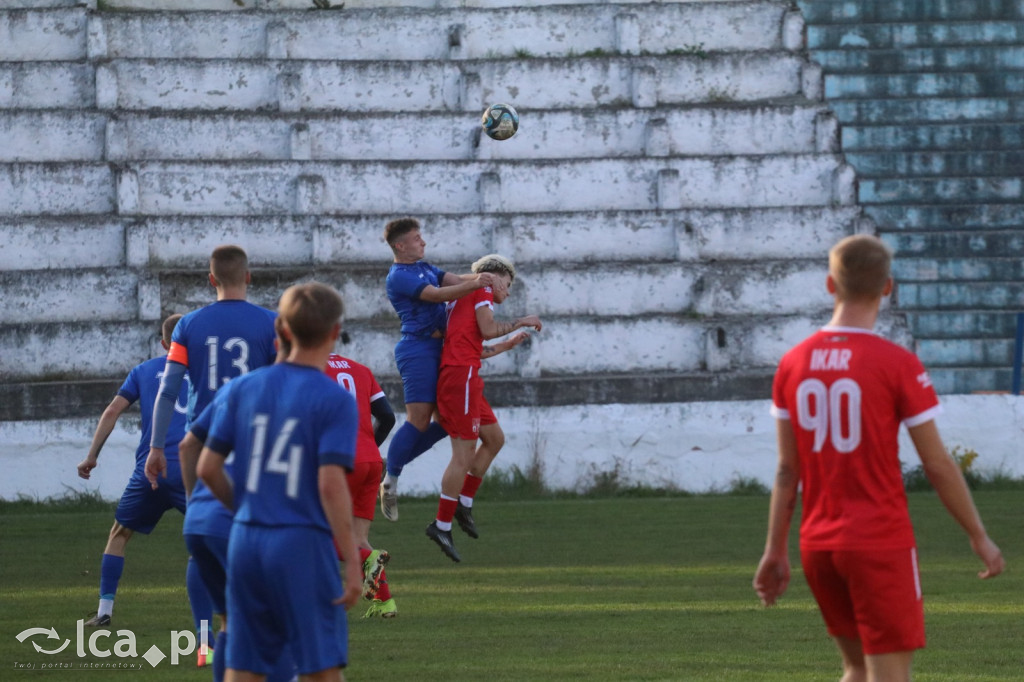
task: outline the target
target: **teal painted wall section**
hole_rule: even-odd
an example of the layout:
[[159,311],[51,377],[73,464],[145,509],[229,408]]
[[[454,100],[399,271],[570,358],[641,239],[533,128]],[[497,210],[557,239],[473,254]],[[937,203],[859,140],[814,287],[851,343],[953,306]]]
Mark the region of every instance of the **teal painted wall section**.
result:
[[842,151],[859,176],[858,199],[897,254],[895,308],[905,314],[920,353],[941,392],[961,393],[1010,389],[1015,312],[1024,309],[1024,44],[1024,2],[1003,0],[973,2],[890,0],[799,1],[806,20],[809,57],[823,66],[825,98],[840,121]]

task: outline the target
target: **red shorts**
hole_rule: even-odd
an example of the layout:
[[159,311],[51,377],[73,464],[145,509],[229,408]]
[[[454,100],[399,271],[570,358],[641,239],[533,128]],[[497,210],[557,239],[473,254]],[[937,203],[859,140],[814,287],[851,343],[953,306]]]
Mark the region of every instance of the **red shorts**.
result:
[[497,423],[497,419],[483,394],[484,382],[478,373],[480,368],[464,366],[446,366],[441,368],[437,389],[437,407],[440,418],[440,424],[451,437],[466,440],[477,440],[480,426]]
[[859,640],[866,656],[916,650],[925,646],[924,616],[916,549],[868,551],[801,551],[802,564],[806,579],[817,602],[830,635]]
[[376,507],[378,491],[383,471],[383,461],[378,458],[376,460],[362,461],[355,464],[353,471],[347,474],[348,486],[352,500],[352,512],[354,517],[373,520]]

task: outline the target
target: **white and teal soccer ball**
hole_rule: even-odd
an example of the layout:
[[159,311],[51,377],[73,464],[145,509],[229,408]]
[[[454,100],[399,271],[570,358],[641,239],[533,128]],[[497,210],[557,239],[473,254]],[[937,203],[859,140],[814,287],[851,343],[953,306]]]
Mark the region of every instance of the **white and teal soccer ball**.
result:
[[494,140],[505,140],[510,138],[517,132],[519,125],[519,117],[516,111],[510,104],[493,104],[484,111],[482,118],[482,126],[486,134]]

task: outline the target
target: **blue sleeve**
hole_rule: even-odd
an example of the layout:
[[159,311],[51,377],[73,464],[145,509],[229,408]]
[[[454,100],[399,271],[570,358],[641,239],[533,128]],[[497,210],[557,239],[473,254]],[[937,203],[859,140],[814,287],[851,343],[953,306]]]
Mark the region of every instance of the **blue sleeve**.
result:
[[139,368],[141,365],[132,369],[120,388],[116,394],[126,399],[130,403],[136,402],[141,396],[141,391],[138,379]]
[[389,280],[393,293],[413,299],[418,299],[421,291],[430,283],[417,275],[414,271],[408,270],[398,270],[391,273]]
[[175,406],[183,382],[186,369],[183,364],[167,360],[153,411],[151,447],[164,448],[170,424],[174,416]]

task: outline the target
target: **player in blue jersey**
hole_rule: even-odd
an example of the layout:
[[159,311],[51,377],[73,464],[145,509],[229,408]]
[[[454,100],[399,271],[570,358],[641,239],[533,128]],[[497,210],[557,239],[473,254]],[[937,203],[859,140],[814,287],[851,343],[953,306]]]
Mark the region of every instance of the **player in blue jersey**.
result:
[[[358,561],[346,561],[344,588],[338,574],[334,541],[345,557],[357,557],[346,472],[353,469],[359,419],[355,399],[322,371],[340,333],[341,299],[333,289],[317,282],[290,287],[280,299],[281,332],[293,345],[287,361],[239,378],[214,419],[198,465],[198,475],[222,502],[237,510],[229,544],[227,609],[231,614],[231,636],[227,649],[228,676],[237,680],[261,680],[270,672],[282,651],[292,652],[300,675],[311,680],[342,680],[341,669],[348,663],[346,609],[357,603],[362,591],[362,567]],[[225,472],[225,456],[235,453],[233,476]]]
[[222,245],[215,248],[210,258],[209,282],[216,290],[217,302],[185,315],[176,328],[169,349],[167,366],[153,412],[153,434],[145,469],[147,478],[155,488],[158,484],[158,479],[166,470],[165,454],[161,445],[173,407],[173,402],[186,372],[191,380],[187,420],[189,424],[211,401],[218,388],[232,379],[260,367],[273,363],[276,355],[273,324],[274,312],[247,302],[247,289],[251,280],[246,253],[240,246]]
[[[206,651],[200,648],[199,655],[213,657],[213,675],[215,682],[222,682],[225,676],[228,635],[226,601],[227,549],[234,513],[218,500],[202,482],[196,479],[197,461],[215,415],[225,402],[234,384],[230,382],[218,391],[213,400],[193,422],[179,445],[179,456],[183,483],[189,498],[183,531],[187,548],[196,561],[203,583],[207,586],[213,606],[213,613],[218,617],[220,625],[213,648]],[[272,682],[289,682],[294,676],[294,664],[289,656],[282,656],[268,679]],[[278,339],[278,361],[284,359],[290,351],[290,345],[282,342],[279,334]],[[225,463],[225,470],[231,475],[233,463],[230,458]],[[220,656],[210,656],[211,652],[221,651]],[[275,320],[275,329],[279,328],[280,318]]]
[[[159,490],[153,490],[146,479],[143,469],[151,438],[151,407],[155,401],[161,377],[165,369],[166,357],[162,356],[145,361],[132,370],[100,418],[87,455],[77,468],[80,478],[88,479],[98,464],[98,456],[121,414],[133,403],[141,402],[141,438],[137,449],[135,470],[120,499],[101,562],[99,607],[96,615],[84,624],[91,627],[105,627],[111,624],[113,604],[123,569],[126,544],[135,532],[149,534],[166,511],[173,508],[185,513],[186,496],[182,483],[178,459],[178,445],[184,433],[187,387],[183,385],[178,401],[172,404],[173,416],[163,441],[167,459],[167,477]],[[201,620],[209,622],[211,609],[209,599],[203,586],[197,579],[196,567],[190,560],[188,585],[197,631],[201,629]],[[172,332],[182,316],[172,315],[163,321],[161,343],[165,349],[169,349]]]
[[490,273],[459,275],[443,271],[423,260],[426,244],[422,237],[419,222],[411,216],[390,221],[385,227],[384,236],[395,257],[386,279],[386,290],[388,298],[401,320],[401,338],[395,348],[396,365],[402,378],[407,419],[393,436],[387,455],[387,472],[381,484],[380,493],[382,514],[389,520],[397,521],[397,483],[404,466],[448,435],[437,421],[431,421],[436,409],[436,390],[445,326],[445,304],[483,287],[502,287],[501,281]]

